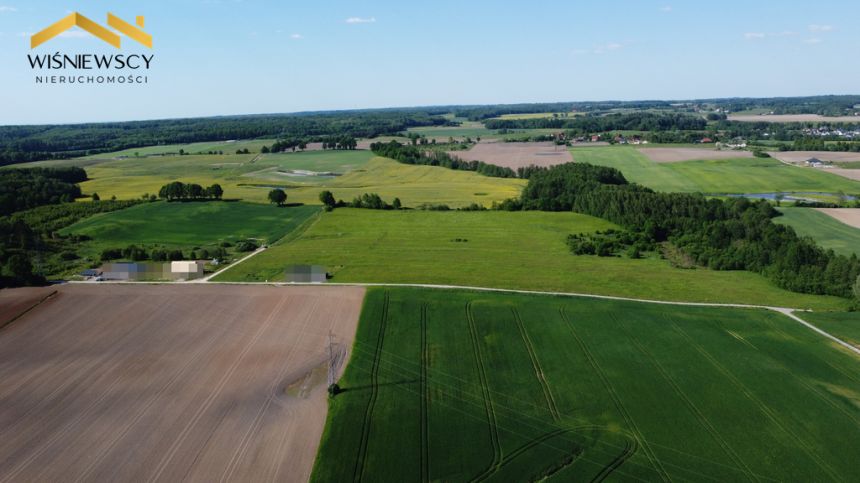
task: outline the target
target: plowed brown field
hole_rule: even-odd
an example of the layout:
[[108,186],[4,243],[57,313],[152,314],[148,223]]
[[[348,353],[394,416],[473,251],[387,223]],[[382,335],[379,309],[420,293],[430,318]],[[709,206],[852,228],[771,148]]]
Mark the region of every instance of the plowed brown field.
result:
[[[337,337],[341,362],[352,343],[365,289],[357,287],[287,287],[207,285],[92,285],[61,286],[56,293],[0,331],[0,482],[35,481],[305,481],[309,477],[325,420],[327,341],[330,328]],[[14,299],[14,292],[5,292],[0,302],[5,305]]]

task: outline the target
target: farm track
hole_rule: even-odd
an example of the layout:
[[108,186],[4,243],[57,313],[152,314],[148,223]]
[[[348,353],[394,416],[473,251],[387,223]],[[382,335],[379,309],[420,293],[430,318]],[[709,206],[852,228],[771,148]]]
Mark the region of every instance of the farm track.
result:
[[607,478],[635,454],[638,448],[638,442],[633,438],[627,439],[627,441],[623,451],[611,463],[607,465],[590,481],[593,483],[598,483],[603,481]]
[[561,418],[554,398],[548,383],[545,378],[544,373],[537,358],[533,344],[526,331],[518,310],[512,306],[511,310],[520,333],[523,342],[527,350],[534,372],[535,376],[540,384],[547,404],[547,407],[554,421],[558,422]]
[[717,443],[735,463],[739,471],[743,472],[746,477],[752,481],[760,481],[757,475],[753,472],[719,433],[707,418],[659,362],[648,349],[626,331],[624,324],[617,320],[613,320],[625,332],[625,336],[637,349],[641,353],[646,357],[658,371],[663,379],[670,385],[677,396],[682,400],[689,410]]
[[724,366],[673,321],[667,317],[666,319],[674,331],[679,334],[716,369],[722,374],[749,400],[781,431],[799,445],[803,451],[828,477],[832,481],[839,481],[837,474],[829,465],[813,452],[807,443],[780,421],[775,412],[753,393]]
[[486,416],[489,428],[491,446],[493,450],[493,456],[491,461],[485,469],[470,481],[480,481],[485,479],[497,470],[502,458],[501,449],[498,432],[498,424],[492,401],[482,354],[480,347],[480,340],[472,311],[471,302],[468,302],[465,307],[466,316],[469,327],[470,334],[484,402]]
[[587,346],[577,333],[572,323],[567,316],[563,308],[559,308],[559,313],[562,319],[570,330],[587,359],[592,368],[598,376],[612,399],[615,406],[633,432],[636,439],[642,446],[646,456],[661,479],[665,482],[670,482],[671,479],[662,464],[648,444],[632,417],[627,410],[616,391],[597,361]]
[[420,378],[421,382],[420,387],[421,394],[420,401],[420,433],[421,443],[420,466],[420,481],[425,482],[430,482],[429,443],[429,427],[428,408],[430,400],[428,385],[428,374],[430,362],[429,357],[429,350],[427,338],[427,327],[428,323],[427,316],[428,305],[425,302],[420,309],[420,326],[421,334],[420,338],[421,346],[421,367]]
[[353,474],[353,480],[359,482],[362,480],[368,447],[374,407],[378,396],[379,388],[379,368],[381,360],[390,300],[390,294],[386,291],[384,295],[383,307],[370,376],[371,380],[370,385],[371,395],[365,408],[360,443]]
[[[693,302],[671,301],[582,293],[509,289],[488,287],[442,284],[396,283],[330,283],[326,285],[337,286],[383,287],[422,288],[456,290],[467,290],[480,292],[521,294],[532,295],[548,295],[552,296],[589,298],[605,300],[625,301],[664,305],[700,307],[755,309],[769,310],[780,313],[798,322],[857,355],[860,356],[860,347],[856,347],[840,339],[804,320],[794,313],[798,311],[802,311],[806,309],[762,305],[704,302]],[[286,286],[305,285],[298,283],[241,282],[209,282],[214,284],[235,285],[261,285]],[[146,284],[146,282],[130,282],[134,284]],[[107,282],[123,284],[127,282]]]

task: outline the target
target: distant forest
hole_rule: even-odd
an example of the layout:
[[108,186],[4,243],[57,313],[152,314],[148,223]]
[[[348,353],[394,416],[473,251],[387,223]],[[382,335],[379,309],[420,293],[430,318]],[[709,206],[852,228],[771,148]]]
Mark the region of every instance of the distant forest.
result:
[[66,125],[0,126],[0,165],[48,159],[62,159],[144,146],[266,137],[281,138],[300,138],[343,135],[359,138],[372,138],[377,136],[397,134],[411,127],[447,125],[451,122],[440,116],[447,110],[434,108],[416,110],[394,109],[366,111],[351,111],[281,115],[259,115],[105,123]]

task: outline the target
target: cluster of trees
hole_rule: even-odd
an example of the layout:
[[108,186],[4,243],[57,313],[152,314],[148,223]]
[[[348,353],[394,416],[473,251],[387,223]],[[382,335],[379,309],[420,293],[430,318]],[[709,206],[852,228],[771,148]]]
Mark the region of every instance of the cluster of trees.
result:
[[[124,248],[107,248],[102,251],[100,257],[103,262],[118,260],[145,261],[150,260],[154,262],[164,262],[186,260],[185,253],[180,249],[169,249],[157,247],[147,251],[146,248],[137,246],[132,244]],[[223,259],[227,257],[227,253],[224,247],[214,247],[210,248],[196,248],[190,251],[188,258],[193,260],[214,258]]]
[[843,141],[827,143],[823,138],[804,137],[803,138],[795,139],[790,148],[787,146],[780,146],[780,151],[786,151],[790,150],[799,151],[826,151],[849,152],[860,152],[860,142],[847,142]]
[[771,111],[775,114],[819,114],[825,116],[836,116],[843,115],[847,112],[853,110],[855,105],[860,105],[860,95],[827,95],[825,96],[791,97],[773,98],[718,99],[707,101],[732,112],[757,109],[763,109]]
[[12,126],[0,127],[0,165],[47,159],[61,159],[145,146],[239,139],[251,139],[267,137],[294,138],[347,135],[358,138],[371,138],[383,135],[394,135],[411,127],[447,125],[451,122],[441,116],[448,110],[443,108],[407,109],[387,109],[269,115],[227,116],[204,118],[66,125]]
[[656,249],[656,244],[643,233],[630,231],[609,229],[604,231],[598,231],[594,233],[578,234],[572,234],[568,236],[567,243],[573,253],[579,255],[595,255],[603,257],[615,256],[624,251],[628,257],[635,259],[641,258],[642,254]]
[[161,187],[158,193],[158,197],[169,201],[206,200],[204,199],[217,200],[222,199],[223,193],[222,187],[217,183],[205,188],[198,184],[194,183],[184,183],[177,181],[166,184]]
[[87,179],[86,173],[83,169],[75,167],[68,168],[45,168],[11,169],[0,170],[0,216],[45,205],[70,202],[81,196],[81,190],[77,184]]
[[597,116],[593,115],[565,118],[490,119],[483,122],[488,129],[567,129],[578,135],[591,133],[623,130],[628,131],[664,131],[687,130],[701,130],[707,128],[707,121],[701,117],[684,113],[668,113],[633,112],[629,113],[620,113]]
[[783,288],[798,292],[849,297],[860,272],[860,260],[856,256],[846,257],[821,248],[810,238],[800,238],[792,228],[771,221],[780,214],[766,200],[752,202],[742,197],[729,200],[708,199],[699,194],[659,193],[627,181],[620,172],[612,168],[576,163],[568,163],[532,173],[520,200],[508,202],[499,208],[581,212],[612,221],[652,242],[670,242],[699,264],[717,270],[746,270],[761,273]]
[[336,201],[332,191],[325,190],[320,193],[319,198],[328,212],[336,208],[345,207],[370,209],[385,210],[397,210],[402,209],[402,204],[399,198],[394,198],[391,204],[387,203],[377,193],[365,193],[360,196],[355,197],[351,202],[346,202],[342,200]]
[[[98,203],[67,203],[42,206],[7,216],[0,217],[0,287],[43,284],[45,280],[41,273],[53,273],[60,270],[70,261],[78,258],[75,252],[79,245],[86,237],[80,236],[61,236],[57,231],[93,214],[122,209],[141,202],[136,201],[109,201]],[[34,267],[30,260],[36,260],[40,266]]]
[[261,150],[262,153],[268,153],[270,152],[275,153],[287,151],[294,151],[297,149],[304,151],[307,147],[307,141],[302,138],[290,138],[276,141],[271,147],[264,146]]
[[516,177],[516,173],[510,168],[496,166],[479,161],[464,161],[442,150],[428,150],[417,146],[405,145],[393,140],[387,143],[378,142],[371,144],[370,149],[377,155],[390,158],[405,164],[439,166],[457,170],[474,171],[485,176],[505,178],[511,178]]

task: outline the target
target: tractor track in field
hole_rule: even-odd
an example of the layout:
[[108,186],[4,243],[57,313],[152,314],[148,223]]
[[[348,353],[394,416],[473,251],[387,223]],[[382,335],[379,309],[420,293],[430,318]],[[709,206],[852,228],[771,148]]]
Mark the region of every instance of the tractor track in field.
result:
[[739,456],[728,443],[719,433],[697,406],[693,402],[646,347],[628,333],[626,331],[623,323],[617,320],[614,321],[625,330],[625,337],[645,356],[650,360],[653,366],[657,369],[661,376],[672,388],[678,397],[682,400],[693,415],[717,443],[737,465],[737,469],[744,473],[751,481],[760,481],[758,477]]
[[384,295],[382,316],[376,344],[370,377],[371,381],[370,385],[371,393],[365,412],[362,424],[361,440],[353,474],[353,480],[359,483],[362,479],[368,446],[373,413],[379,389],[379,367],[387,322],[390,299],[389,293],[387,290]]
[[820,467],[823,472],[827,474],[831,481],[838,481],[839,479],[836,472],[824,461],[817,455],[813,453],[808,444],[779,420],[776,413],[760,399],[754,395],[751,391],[714,357],[703,348],[688,334],[673,321],[667,317],[663,317],[669,321],[673,330],[681,335],[687,341],[689,345],[695,349],[715,368],[735,385],[745,397],[749,400],[778,428],[786,435],[799,445],[805,454]]
[[638,448],[638,444],[635,438],[629,438],[627,441],[623,452],[607,465],[590,480],[593,483],[598,483],[603,481],[611,475],[616,470],[620,467],[630,458],[634,455]]
[[548,409],[554,421],[558,422],[561,418],[554,398],[543,371],[537,358],[536,353],[531,340],[526,331],[520,315],[518,311],[515,307],[510,307],[520,334],[529,355],[535,376],[541,386]]
[[471,481],[480,481],[485,479],[496,471],[502,459],[501,449],[498,432],[498,425],[495,412],[492,401],[482,354],[480,347],[480,341],[472,310],[472,304],[470,300],[465,306],[466,315],[471,339],[483,397],[484,405],[490,433],[490,441],[493,451],[493,458],[489,465],[480,473],[471,479]]
[[420,390],[421,394],[420,401],[420,435],[421,443],[420,466],[420,481],[425,482],[430,482],[429,447],[429,425],[428,410],[430,398],[428,388],[429,350],[427,338],[427,327],[428,323],[427,316],[428,303],[423,303],[420,308],[421,348]]
[[616,408],[630,427],[634,434],[635,439],[641,443],[646,456],[661,479],[665,482],[672,482],[671,478],[666,470],[649,445],[630,414],[628,412],[622,401],[595,358],[582,339],[580,338],[566,314],[563,307],[560,307],[559,312],[562,319],[569,328],[592,368],[598,376],[612,399]]

